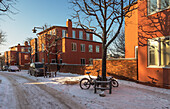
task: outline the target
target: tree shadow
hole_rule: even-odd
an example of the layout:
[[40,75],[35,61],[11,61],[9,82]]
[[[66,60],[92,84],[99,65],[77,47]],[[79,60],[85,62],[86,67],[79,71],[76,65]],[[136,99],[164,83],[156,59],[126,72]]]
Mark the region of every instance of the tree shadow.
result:
[[166,36],[170,35],[170,10],[168,9],[161,11],[151,15],[147,15],[146,10],[147,9],[142,9],[140,10],[139,8],[139,10],[141,14],[141,16],[139,20],[139,24],[138,29],[139,30],[138,35],[139,36],[138,39],[138,45],[144,47],[142,46],[147,46],[148,44],[147,45],[147,40],[150,39],[162,36]]

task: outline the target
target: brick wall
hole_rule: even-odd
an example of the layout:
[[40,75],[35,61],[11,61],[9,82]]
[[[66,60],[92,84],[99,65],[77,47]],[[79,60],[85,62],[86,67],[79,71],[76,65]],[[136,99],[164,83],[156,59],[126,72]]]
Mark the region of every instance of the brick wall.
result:
[[24,64],[26,65],[19,65],[19,68],[22,70],[28,70],[30,65],[28,64]]
[[[130,79],[137,80],[137,60],[135,59],[113,59],[111,60],[107,60],[107,72],[114,75],[125,77]],[[100,69],[100,74],[101,76],[102,66],[102,60],[100,59],[95,59],[97,60],[93,60],[93,65],[86,66],[78,65],[60,65],[60,72],[63,72],[68,73],[68,72],[76,74],[84,75],[86,73],[84,72],[90,71],[91,73],[91,75],[97,75],[96,71],[99,69]],[[55,64],[51,64],[50,66],[50,70],[53,71],[57,71],[57,65]],[[25,69],[27,68],[25,67],[21,67]]]
[[[121,77],[125,77],[130,79],[137,80],[137,60],[135,59],[109,59],[111,60],[107,60],[107,66],[106,64],[107,69],[106,67],[107,71],[106,72],[112,75],[113,75]],[[92,72],[91,74],[93,75],[97,75],[96,71],[99,69],[100,69],[100,74],[101,76],[102,66],[102,60],[100,59],[96,59],[98,60],[93,60],[93,66],[87,66],[85,72],[88,71]]]
[[[60,72],[61,72],[70,73],[68,72],[76,74],[84,75],[85,67],[86,66],[78,65],[69,64],[65,65],[60,65]],[[51,64],[50,66],[50,70],[53,71],[57,71],[57,65],[55,64]]]

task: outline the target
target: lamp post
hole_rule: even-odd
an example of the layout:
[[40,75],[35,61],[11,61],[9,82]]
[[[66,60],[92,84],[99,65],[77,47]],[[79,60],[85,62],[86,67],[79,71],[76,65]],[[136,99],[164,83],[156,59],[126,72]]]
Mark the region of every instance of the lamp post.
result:
[[[44,26],[42,27],[34,27],[32,30],[33,33],[36,33],[37,29],[42,29],[44,31],[45,30]],[[45,50],[43,51],[44,59],[44,79],[47,75],[46,74],[45,68],[46,70],[45,63]],[[41,43],[42,43],[42,42],[41,41]]]

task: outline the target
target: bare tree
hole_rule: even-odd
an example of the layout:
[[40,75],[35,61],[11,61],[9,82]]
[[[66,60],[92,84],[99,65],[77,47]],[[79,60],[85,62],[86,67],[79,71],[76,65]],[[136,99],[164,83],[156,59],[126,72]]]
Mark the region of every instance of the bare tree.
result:
[[5,66],[5,56],[3,55],[4,56],[0,56],[0,64],[1,70],[4,64]]
[[[47,61],[48,65],[47,68],[50,73],[50,55],[58,55],[61,51],[57,49],[58,44],[59,45],[58,41],[61,39],[58,35],[58,31],[55,32],[55,33],[50,30],[51,31],[49,35],[48,32],[44,32],[42,36],[41,34],[41,37],[39,33],[39,42],[42,44],[38,47],[41,47],[42,49],[42,50],[44,57],[44,64],[45,62],[45,55],[47,55]],[[49,29],[51,28],[47,28],[47,24],[45,24],[44,28],[43,26],[44,30],[44,31],[48,29]],[[57,63],[57,60],[56,61]],[[46,77],[46,74],[45,75]]]
[[[90,33],[93,34],[101,39],[102,43],[102,79],[105,80],[106,80],[106,55],[108,46],[114,41],[119,34],[122,26],[123,24],[124,18],[127,14],[129,12],[135,9],[136,8],[132,8],[133,3],[137,0],[71,0],[71,2],[73,5],[73,10],[76,12],[73,14],[73,18],[77,19],[77,22],[75,22],[77,25],[82,27],[86,33]],[[125,6],[129,6],[125,9],[124,8]],[[92,28],[93,30],[93,31],[91,30]]]
[[0,45],[4,44],[2,43],[6,41],[5,37],[6,39],[6,37],[5,33],[2,31],[0,31]]
[[33,51],[33,48],[31,46],[31,40],[34,38],[30,37],[27,37],[25,41],[27,41],[30,46],[29,50],[28,51],[30,55],[30,64],[32,62],[33,56],[31,55]]
[[50,53],[52,55],[56,55],[60,53],[62,51],[58,50],[57,51],[57,47],[58,43],[57,42],[62,38],[60,38],[56,35],[48,34],[47,33],[45,38],[46,40],[46,46],[45,44],[46,48],[45,50],[47,54],[48,64],[48,71],[50,71],[49,67],[50,65]]
[[124,30],[123,29],[117,38],[115,38],[117,39],[112,42],[114,43],[111,43],[108,49],[109,53],[110,51],[111,53],[112,54],[116,57],[124,57],[125,55],[125,35]]
[[17,0],[0,0],[0,15],[5,15],[12,19],[9,14],[18,14],[16,13],[20,10],[18,10],[13,6],[16,4]]

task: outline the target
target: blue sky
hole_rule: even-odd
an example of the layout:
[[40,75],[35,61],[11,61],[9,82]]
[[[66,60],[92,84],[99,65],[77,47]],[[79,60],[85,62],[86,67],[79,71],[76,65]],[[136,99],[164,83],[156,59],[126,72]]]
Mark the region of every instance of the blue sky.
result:
[[6,16],[0,16],[1,17],[0,22],[0,30],[6,32],[7,37],[7,41],[3,47],[1,44],[0,49],[0,53],[9,50],[9,47],[17,45],[19,43],[21,43],[22,44],[27,37],[36,37],[36,35],[32,33],[32,30],[34,26],[42,26],[45,24],[47,24],[51,26],[56,25],[61,26],[65,26],[66,24],[66,20],[69,18],[71,18],[71,14],[73,13],[72,9],[70,9],[70,5],[68,2],[68,0],[18,0],[17,4],[15,6],[19,11],[19,13],[15,15],[10,14],[10,18],[11,17],[15,20],[12,20]]

